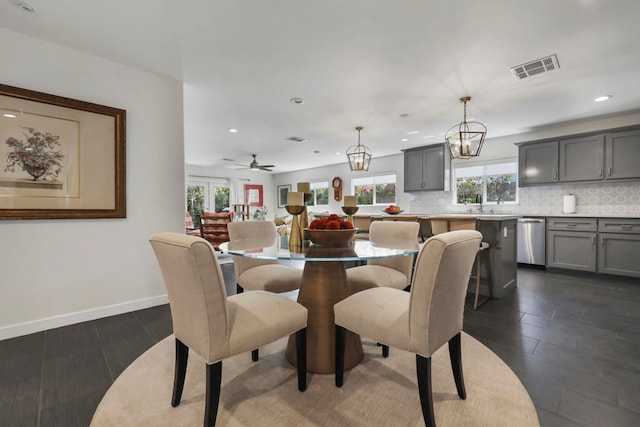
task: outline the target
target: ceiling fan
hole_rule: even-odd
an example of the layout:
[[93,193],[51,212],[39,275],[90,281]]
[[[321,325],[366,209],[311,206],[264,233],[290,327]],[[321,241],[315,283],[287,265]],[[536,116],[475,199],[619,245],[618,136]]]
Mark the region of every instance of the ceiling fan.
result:
[[236,165],[238,166],[242,166],[254,171],[262,170],[265,171],[272,171],[272,169],[269,169],[275,167],[275,165],[261,165],[257,162],[256,158],[257,154],[252,154],[253,158],[253,161],[248,165]]

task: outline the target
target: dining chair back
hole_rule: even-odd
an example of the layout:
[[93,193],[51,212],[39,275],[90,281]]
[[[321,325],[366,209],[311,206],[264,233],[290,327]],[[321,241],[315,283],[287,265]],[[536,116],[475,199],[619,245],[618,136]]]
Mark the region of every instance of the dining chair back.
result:
[[[296,333],[297,341],[306,342],[307,309],[291,299],[268,292],[261,291],[227,297],[223,276],[212,245],[202,238],[175,233],[156,233],[151,236],[150,242],[159,264],[167,291],[172,318],[176,349],[176,357],[173,393],[171,404],[175,407],[180,403],[190,349],[202,357],[206,364],[205,426],[215,426],[221,383],[222,360],[236,354],[252,350],[286,336]],[[306,346],[297,348],[298,372],[298,389],[303,392],[306,387]]]
[[[475,310],[492,298],[491,268],[490,261],[490,243],[482,241],[478,249],[475,263],[475,269],[469,277],[475,281],[475,290],[473,308]],[[446,232],[458,230],[479,230],[479,222],[477,217],[455,216],[451,217],[434,217],[429,219],[431,232],[434,235]],[[481,276],[481,257],[484,253],[485,259],[488,282],[488,296],[482,300],[479,299],[480,294]]]
[[424,420],[427,426],[435,426],[431,385],[431,355],[444,344],[448,342],[451,363],[459,398],[466,399],[461,360],[461,333],[463,325],[464,304],[469,275],[482,236],[478,231],[461,230],[436,235],[426,241],[417,258],[410,293],[387,287],[370,288],[354,294],[334,305],[336,332],[336,386],[341,387],[344,382],[344,343],[346,330],[371,338],[384,345],[397,347],[415,353],[418,385]]
[[201,237],[208,241],[217,251],[220,244],[229,241],[228,224],[232,222],[233,218],[232,213],[224,213],[204,212],[200,219],[200,229]]
[[[347,276],[350,292],[354,293],[366,289],[379,286],[385,286],[400,289],[404,289],[408,287],[411,281],[413,263],[416,258],[412,255],[400,257],[375,259],[367,261],[367,265],[354,267],[347,269]],[[373,221],[370,227],[369,239],[374,246],[398,249],[418,249],[417,237],[419,226],[418,222],[407,222]]]

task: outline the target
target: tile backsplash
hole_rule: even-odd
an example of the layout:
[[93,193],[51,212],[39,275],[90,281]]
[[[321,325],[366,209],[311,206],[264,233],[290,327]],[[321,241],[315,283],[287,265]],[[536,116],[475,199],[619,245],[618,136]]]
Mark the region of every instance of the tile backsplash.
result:
[[[543,186],[536,186],[519,188],[519,204],[483,205],[483,212],[525,215],[551,215],[562,214],[564,195],[572,194],[576,196],[576,214],[609,215],[640,215],[640,182],[620,182],[612,183],[571,184]],[[453,205],[451,192],[411,192],[410,208],[412,213],[467,213],[470,209],[475,213],[478,209],[477,205]]]

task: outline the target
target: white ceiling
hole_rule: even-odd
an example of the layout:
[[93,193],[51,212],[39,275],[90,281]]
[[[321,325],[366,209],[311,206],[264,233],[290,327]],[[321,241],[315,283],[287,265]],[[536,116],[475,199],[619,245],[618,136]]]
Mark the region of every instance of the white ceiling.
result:
[[[345,162],[344,149],[357,142],[356,126],[363,125],[362,142],[372,149],[374,157],[398,153],[401,149],[443,141],[442,133],[462,119],[461,96],[472,96],[467,115],[487,125],[489,138],[522,133],[550,124],[640,109],[640,0],[448,0],[328,0],[320,1],[298,0],[133,0],[25,0],[37,10],[30,14],[16,6],[18,0],[0,0],[0,26],[184,81],[186,163],[220,167],[249,163],[254,152],[261,164],[275,164],[274,173]],[[510,67],[556,53],[561,69],[519,81],[512,77]],[[606,93],[615,97],[606,103],[593,103],[593,98]],[[308,139],[302,144],[285,141],[291,135]],[[301,106],[288,102],[294,96],[306,100]],[[228,133],[228,128],[238,128],[237,134]]]

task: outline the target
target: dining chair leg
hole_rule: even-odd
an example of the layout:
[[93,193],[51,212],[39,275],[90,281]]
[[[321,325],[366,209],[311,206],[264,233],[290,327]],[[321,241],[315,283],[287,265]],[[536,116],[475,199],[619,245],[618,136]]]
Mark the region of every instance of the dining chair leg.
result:
[[384,358],[387,358],[389,355],[389,346],[383,344],[382,347],[382,354]]
[[476,256],[476,284],[474,302],[473,309],[477,311],[480,290],[481,262],[481,255],[479,251]]
[[431,358],[426,358],[420,355],[416,354],[416,369],[420,400],[424,420],[427,427],[435,427],[435,419],[433,407],[432,385],[431,376]]
[[338,325],[336,325],[335,332],[335,384],[338,388],[343,386],[344,372],[345,344],[345,328]]
[[461,354],[461,334],[459,333],[448,341],[449,348],[449,352],[451,364],[457,391],[460,398],[462,399],[466,399],[466,392],[464,382],[462,365]]
[[173,393],[171,402],[171,406],[174,407],[178,406],[181,400],[185,380],[189,351],[189,349],[186,345],[176,338],[175,341],[175,357],[174,380]]
[[205,406],[204,427],[211,427],[215,426],[216,422],[219,402],[221,383],[222,365],[222,361],[206,366],[206,387]]
[[306,327],[296,332],[296,356],[297,366],[298,386],[298,390],[303,393],[306,389],[307,383],[307,368],[306,364],[307,360],[306,331]]
[[259,359],[259,349],[255,349],[251,351],[251,355],[252,361],[257,362]]

